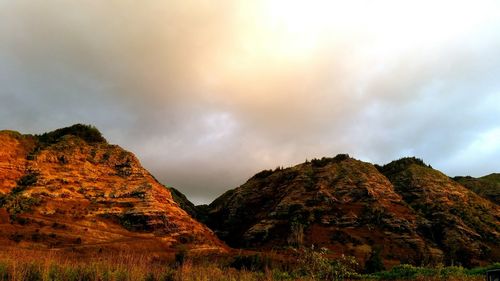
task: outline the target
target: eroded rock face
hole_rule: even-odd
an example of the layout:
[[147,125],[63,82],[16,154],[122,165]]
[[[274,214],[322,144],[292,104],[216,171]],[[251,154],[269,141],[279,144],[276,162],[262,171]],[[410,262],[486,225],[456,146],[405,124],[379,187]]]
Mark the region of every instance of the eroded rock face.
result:
[[181,245],[185,247],[218,251],[223,250],[224,246],[207,227],[196,221],[175,203],[168,188],[157,182],[151,174],[142,167],[135,156],[115,145],[110,145],[89,126],[87,133],[85,126],[79,125],[38,136],[31,136],[5,131],[0,132],[0,242],[9,244],[16,243],[54,248],[79,247],[110,247],[143,250],[165,251],[174,250]]
[[[334,158],[326,158],[305,163],[290,168],[262,171],[238,188],[227,192],[210,204],[207,224],[216,231],[219,237],[233,247],[268,248],[290,246],[299,244],[330,248],[334,253],[353,255],[364,262],[376,249],[381,248],[381,253],[387,265],[403,262],[420,264],[449,261],[446,252],[449,248],[426,232],[429,224],[433,230],[438,222],[447,223],[438,217],[432,221],[415,204],[412,198],[423,198],[428,194],[410,191],[411,196],[404,192],[405,184],[391,183],[396,174],[387,177],[371,164],[356,160],[344,155],[340,155]],[[463,202],[486,208],[492,207],[484,200],[456,184],[453,196],[470,198]],[[482,229],[490,237],[481,236],[474,239],[500,241],[494,225],[489,225],[489,228]],[[450,231],[445,233],[461,235],[467,228],[459,224],[449,227]],[[489,217],[498,229],[498,209],[489,209]],[[435,184],[448,183],[445,178],[430,176]],[[448,186],[444,186],[427,199],[436,199]],[[448,209],[447,202],[436,201],[440,208]],[[490,259],[489,257],[479,254],[477,261]],[[477,247],[490,247],[486,241]],[[421,183],[430,182],[426,177]]]

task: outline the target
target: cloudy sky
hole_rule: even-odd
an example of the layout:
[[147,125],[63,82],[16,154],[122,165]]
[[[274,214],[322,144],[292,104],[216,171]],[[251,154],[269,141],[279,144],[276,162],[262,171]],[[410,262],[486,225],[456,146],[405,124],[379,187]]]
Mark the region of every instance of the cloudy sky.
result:
[[207,203],[226,190],[237,186],[262,169],[293,165],[312,158],[347,153],[356,158],[377,163],[384,163],[403,156],[415,155],[450,175],[483,175],[500,170],[500,2],[495,0],[420,0],[416,1],[386,0],[218,0],[145,0],[94,0],[84,1],[62,0],[0,0],[0,128],[30,133],[39,133],[75,123],[93,124],[101,130],[108,140],[134,152],[159,180],[184,192],[196,203]]

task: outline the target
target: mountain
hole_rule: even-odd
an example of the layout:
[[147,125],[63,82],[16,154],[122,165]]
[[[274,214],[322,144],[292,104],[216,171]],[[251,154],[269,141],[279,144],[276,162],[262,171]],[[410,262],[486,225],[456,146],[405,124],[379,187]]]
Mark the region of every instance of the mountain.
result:
[[[464,177],[450,178],[416,158],[405,158],[380,166],[357,160],[343,153],[332,158],[315,159],[289,168],[262,171],[237,188],[226,192],[209,205],[195,206],[177,189],[164,187],[143,167],[136,157],[118,146],[109,144],[96,128],[79,124],[40,135],[25,135],[12,131],[0,131],[0,248],[9,246],[78,251],[129,250],[151,254],[167,254],[186,249],[195,252],[225,252],[229,250],[219,238],[232,247],[265,250],[314,245],[331,249],[334,255],[353,255],[365,265],[382,258],[386,266],[402,263],[425,264],[458,264],[470,266],[500,259],[500,208],[498,204],[498,173],[480,178]],[[210,228],[195,219],[205,222]]]
[[413,209],[418,212],[421,219],[418,225],[420,235],[443,250],[445,254],[445,261],[449,263],[458,262],[469,267],[481,260],[494,259],[498,260],[500,252],[500,208],[438,171],[424,164],[421,160],[413,158],[404,158],[379,168],[385,174],[392,182],[396,191],[401,195],[406,203]]
[[468,176],[464,177],[454,177],[453,179],[476,193],[481,196],[489,200],[498,205],[500,205],[500,174],[496,173],[478,178]]
[[317,159],[288,168],[262,171],[237,188],[226,192],[208,206],[207,225],[213,229],[219,237],[231,246],[262,249],[282,248],[287,246],[312,245],[329,248],[335,253],[355,256],[363,263],[380,254],[387,266],[399,263],[427,264],[444,262],[471,265],[499,258],[500,229],[499,225],[500,213],[499,208],[415,158],[402,159],[381,167],[354,159],[342,153],[333,158]]
[[37,136],[25,135],[11,131],[0,131],[0,246],[14,245],[28,247],[84,250],[98,248],[141,251],[152,253],[172,252],[179,248],[188,249],[195,251],[225,251],[226,247],[208,228],[194,219],[175,202],[172,196],[172,191],[161,184],[147,171],[141,165],[138,159],[131,153],[115,145],[110,145],[94,127],[79,124]]

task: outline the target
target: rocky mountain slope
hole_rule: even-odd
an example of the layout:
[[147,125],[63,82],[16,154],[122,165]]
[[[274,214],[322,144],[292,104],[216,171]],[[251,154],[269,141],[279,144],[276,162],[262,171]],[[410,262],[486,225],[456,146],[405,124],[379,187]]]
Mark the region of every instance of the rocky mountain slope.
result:
[[420,264],[425,263],[459,263],[470,266],[487,260],[499,260],[500,228],[500,212],[497,206],[482,198],[435,170],[412,158],[398,160],[382,167],[356,160],[346,155],[339,155],[334,158],[325,158],[308,162],[290,168],[261,171],[241,186],[225,193],[208,206],[207,225],[216,231],[219,237],[232,246],[266,249],[300,245],[314,245],[331,249],[334,253],[354,255],[363,263],[379,253],[387,265],[403,262]]
[[468,176],[464,177],[458,177],[452,178],[456,181],[473,191],[477,194],[489,200],[498,205],[500,205],[500,174],[496,173],[477,178],[472,177]]
[[123,250],[130,249],[137,251],[143,250],[149,253],[174,251],[180,247],[197,251],[224,251],[225,247],[210,229],[195,220],[173,200],[171,191],[155,180],[153,176],[143,168],[136,157],[118,146],[109,144],[95,128],[83,125],[75,125],[38,136],[26,135],[11,131],[0,131],[0,245],[13,245],[43,248],[74,249],[106,248]]
[[400,194],[408,205],[419,214],[418,228],[421,236],[441,249],[445,254],[445,261],[449,263],[458,262],[469,267],[480,260],[498,259],[500,252],[500,209],[495,205],[474,193],[442,173],[427,166],[420,160],[412,158],[405,158],[379,168],[392,182],[396,192]]

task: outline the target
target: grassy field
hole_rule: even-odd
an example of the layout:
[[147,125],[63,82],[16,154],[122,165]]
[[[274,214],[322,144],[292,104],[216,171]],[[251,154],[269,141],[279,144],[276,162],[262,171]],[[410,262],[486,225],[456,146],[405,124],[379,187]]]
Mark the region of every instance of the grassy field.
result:
[[258,255],[229,257],[187,257],[182,254],[169,260],[161,259],[157,257],[135,255],[128,253],[108,253],[80,254],[52,251],[51,252],[19,249],[0,250],[0,281],[43,281],[47,280],[90,281],[130,281],[177,280],[181,281],[200,280],[232,280],[237,281],[260,280],[371,280],[483,280],[486,269],[495,267],[500,268],[500,264],[495,264],[485,268],[467,269],[455,267],[421,268],[408,265],[398,266],[389,271],[368,275],[362,275],[355,272],[349,260],[338,263],[325,263],[321,256],[306,254],[301,262],[294,260],[293,264],[283,265],[273,264],[268,256],[264,257]]

